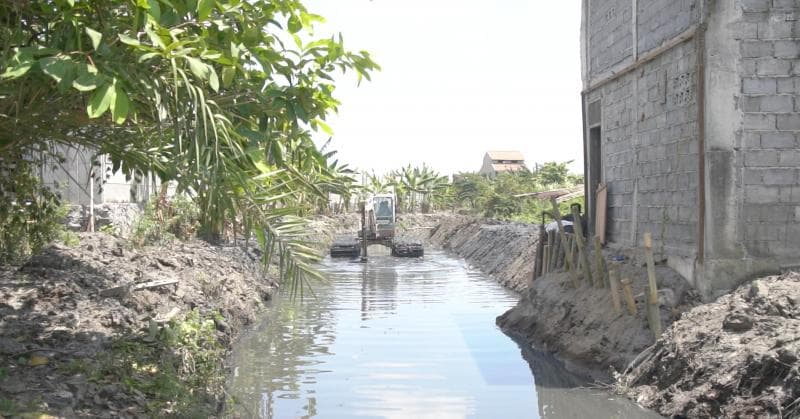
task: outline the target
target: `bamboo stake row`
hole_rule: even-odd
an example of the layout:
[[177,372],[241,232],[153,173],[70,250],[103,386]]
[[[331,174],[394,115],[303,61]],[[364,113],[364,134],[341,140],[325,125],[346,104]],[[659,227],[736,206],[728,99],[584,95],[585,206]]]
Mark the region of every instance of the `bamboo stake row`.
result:
[[[569,272],[570,284],[577,289],[582,281],[598,289],[605,288],[610,291],[613,311],[618,315],[623,312],[623,302],[630,316],[638,316],[638,310],[633,292],[632,279],[625,277],[621,278],[619,269],[608,265],[603,257],[601,240],[596,236],[592,239],[593,250],[588,247],[583,235],[580,213],[573,207],[573,224],[574,234],[567,233],[561,221],[561,216],[557,203],[552,199],[552,216],[557,221],[558,231],[545,233],[544,225],[540,227],[540,232],[534,278],[552,272],[561,270]],[[647,231],[644,235],[644,253],[646,262],[648,287],[645,296],[645,313],[648,324],[656,339],[661,335],[662,329],[653,251],[652,235]],[[594,273],[590,264],[589,251],[594,252]]]

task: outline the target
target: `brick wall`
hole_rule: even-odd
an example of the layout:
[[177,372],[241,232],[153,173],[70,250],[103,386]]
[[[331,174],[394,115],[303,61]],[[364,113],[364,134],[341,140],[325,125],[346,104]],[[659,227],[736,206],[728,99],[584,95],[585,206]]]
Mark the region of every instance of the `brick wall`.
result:
[[741,155],[737,162],[741,175],[741,215],[739,235],[748,254],[753,257],[796,257],[800,248],[800,96],[800,2],[789,0],[740,0],[741,20],[735,24],[741,55],[741,94],[738,100],[743,116]]

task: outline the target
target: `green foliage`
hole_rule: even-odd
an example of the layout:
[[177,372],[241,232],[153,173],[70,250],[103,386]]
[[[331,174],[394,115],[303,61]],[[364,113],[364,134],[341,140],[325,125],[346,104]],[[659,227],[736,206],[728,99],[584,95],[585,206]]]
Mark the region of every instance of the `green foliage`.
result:
[[42,185],[38,177],[33,174],[30,163],[20,157],[11,161],[0,157],[0,263],[21,263],[29,256],[36,253],[52,241],[61,237],[64,231],[63,220],[67,210],[61,203],[59,197],[48,188]]
[[92,374],[95,380],[110,380],[124,383],[128,391],[138,391],[146,395],[148,402],[148,414],[157,417],[165,415],[176,417],[206,417],[215,412],[217,398],[224,394],[224,348],[216,337],[215,319],[221,318],[217,312],[205,317],[195,309],[182,320],[174,320],[164,327],[154,329],[150,337],[145,339],[120,338],[113,343],[112,350],[101,360],[99,369]]
[[239,226],[247,235],[256,231],[267,253],[280,252],[282,276],[294,280],[313,273],[308,268],[317,256],[308,252],[296,218],[325,196],[322,185],[338,177],[310,137],[313,130],[331,131],[324,121],[340,104],[334,97],[334,74],[352,70],[360,81],[378,68],[367,52],[346,51],[341,38],[316,39],[312,27],[324,19],[307,11],[298,0],[207,0],[131,1],[18,1],[0,3],[0,40],[3,46],[0,64],[0,156],[49,151],[53,143],[70,147],[85,146],[111,157],[115,168],[140,174],[151,171],[164,181],[175,181],[179,192],[191,192],[198,205],[203,236],[218,239],[229,225]]
[[66,246],[71,247],[77,247],[80,243],[80,238],[76,232],[65,230],[60,234],[60,239]]
[[150,200],[141,216],[134,223],[130,239],[135,246],[154,245],[162,244],[176,239],[185,240],[193,237],[199,225],[200,212],[195,203],[190,199],[181,195],[177,195],[169,199],[165,197]]
[[[531,193],[560,188],[572,187],[583,182],[582,177],[570,174],[567,166],[570,162],[559,163],[549,162],[539,167],[536,171],[521,171],[498,174],[494,179],[475,173],[462,173],[454,176],[454,181],[451,186],[452,206],[456,208],[464,208],[486,217],[525,222],[542,222],[542,212],[551,210],[551,202],[524,195]],[[566,214],[571,203],[578,202],[582,204],[583,198],[579,197],[559,204],[562,214]]]
[[0,415],[11,417],[12,415],[16,415],[18,412],[17,408],[13,400],[2,398],[0,398]]
[[428,212],[445,203],[441,198],[446,195],[448,179],[424,164],[420,167],[412,167],[410,164],[400,169],[392,171],[382,178],[372,174],[368,174],[365,192],[374,193],[385,193],[393,191],[397,198],[397,207],[399,211],[414,212],[419,211]]

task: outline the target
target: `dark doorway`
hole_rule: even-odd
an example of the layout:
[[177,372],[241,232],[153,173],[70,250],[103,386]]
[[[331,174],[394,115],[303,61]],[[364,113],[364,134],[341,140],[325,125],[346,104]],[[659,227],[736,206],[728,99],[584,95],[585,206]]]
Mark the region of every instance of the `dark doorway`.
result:
[[588,182],[589,189],[588,194],[589,199],[587,213],[586,213],[589,218],[587,221],[591,234],[595,234],[594,227],[594,222],[596,211],[596,194],[598,186],[601,182],[602,170],[602,157],[601,130],[601,126],[596,126],[589,129],[589,169],[588,173],[589,177]]

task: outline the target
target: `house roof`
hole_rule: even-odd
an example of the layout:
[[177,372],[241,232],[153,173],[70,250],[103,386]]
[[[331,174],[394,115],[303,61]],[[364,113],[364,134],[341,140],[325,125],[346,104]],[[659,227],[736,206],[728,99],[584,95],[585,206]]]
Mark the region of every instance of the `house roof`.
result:
[[521,163],[512,163],[510,164],[492,164],[492,169],[496,172],[504,172],[522,170],[526,167]]
[[501,160],[520,161],[524,161],[524,158],[521,152],[517,151],[487,151],[487,155],[493,160]]

